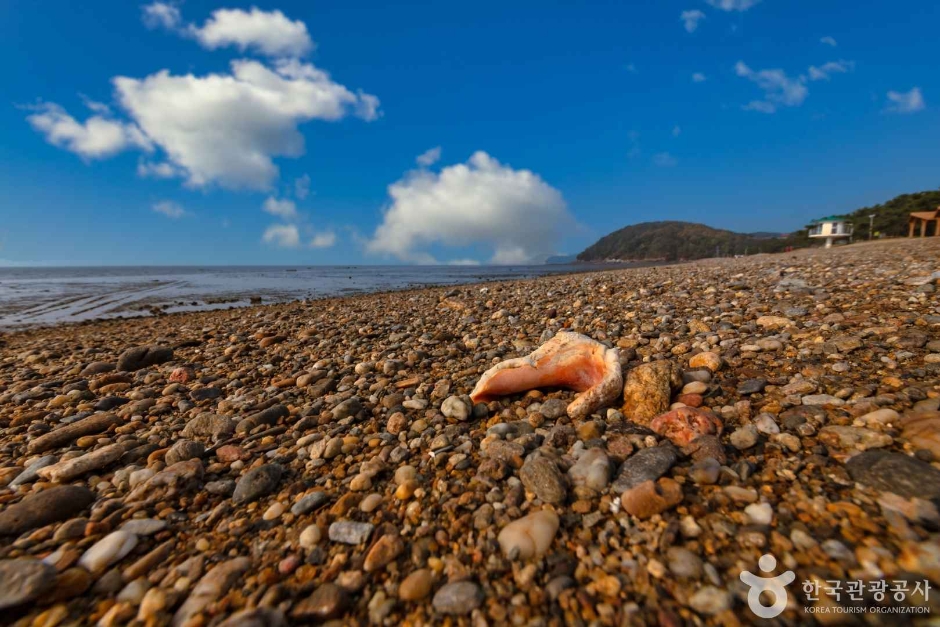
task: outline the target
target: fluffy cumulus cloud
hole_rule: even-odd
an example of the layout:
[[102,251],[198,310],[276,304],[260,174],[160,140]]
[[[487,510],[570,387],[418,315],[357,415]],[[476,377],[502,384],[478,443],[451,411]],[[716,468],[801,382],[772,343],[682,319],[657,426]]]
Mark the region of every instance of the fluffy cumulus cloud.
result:
[[491,263],[510,264],[534,261],[553,253],[561,230],[572,221],[561,193],[530,170],[518,170],[500,163],[485,152],[477,151],[467,162],[445,167],[439,173],[423,169],[413,171],[387,188],[391,201],[380,224],[366,246],[370,253],[391,256],[403,261],[435,264],[435,258],[424,249],[433,244],[457,247],[480,246],[492,250]]
[[230,188],[268,189],[278,173],[273,156],[297,157],[305,153],[304,139],[298,128],[299,124],[316,119],[334,122],[352,113],[368,119],[374,119],[374,109],[364,103],[360,95],[333,81],[327,73],[311,65],[293,59],[277,61],[272,67],[253,60],[232,61],[230,74],[174,75],[165,70],[141,79],[118,77],[113,80],[119,101],[144,134],[164,151],[169,162],[179,167],[190,185],[200,187],[215,183]]
[[298,216],[296,205],[293,201],[286,199],[280,200],[274,197],[269,197],[264,202],[262,208],[265,212],[286,220],[295,220]]
[[300,244],[300,233],[297,225],[279,224],[275,224],[268,227],[261,238],[264,243],[283,248],[297,248]]
[[808,95],[808,90],[805,77],[790,78],[782,69],[769,69],[754,71],[740,60],[735,67],[736,74],[753,82],[764,92],[764,100],[754,100],[743,107],[747,110],[752,110],[767,113],[774,113],[779,106],[793,107],[801,105]]
[[183,217],[186,212],[180,204],[172,201],[161,201],[152,205],[151,209],[156,213],[160,214],[172,219],[177,219]]
[[707,4],[724,11],[737,11],[742,12],[747,10],[759,3],[761,0],[706,0]]
[[837,47],[837,41],[831,36],[825,36],[820,39],[820,43],[833,47]]
[[692,81],[695,83],[700,83],[704,82],[708,79],[705,74],[701,72],[695,72],[692,76]]
[[706,17],[703,11],[695,9],[697,10],[689,10],[683,11],[680,15],[680,21],[682,21],[684,27],[687,32],[691,33],[697,30],[700,21]]
[[810,66],[808,72],[810,79],[814,81],[823,80],[830,80],[832,74],[846,73],[852,71],[855,65],[853,61],[838,60],[840,61],[831,61],[819,66]]
[[86,159],[100,159],[109,157],[128,149],[140,149],[148,152],[153,150],[152,144],[136,125],[119,121],[100,115],[94,115],[81,122],[75,119],[61,107],[53,103],[44,103],[29,108],[34,112],[26,118],[33,128],[44,135],[50,144],[70,151]]
[[429,167],[435,163],[440,159],[442,150],[440,146],[437,146],[426,151],[417,157],[416,160],[417,164],[423,167]]
[[271,57],[300,57],[306,55],[315,47],[304,22],[297,20],[291,20],[278,10],[263,11],[253,7],[248,11],[237,9],[219,9],[213,12],[210,18],[200,27],[190,26],[188,31],[200,44],[209,49],[214,49],[233,45],[243,52],[249,50]]
[[888,111],[896,113],[907,114],[917,112],[923,110],[926,106],[925,100],[919,87],[914,87],[910,91],[906,92],[888,91],[887,98],[889,102]]
[[183,25],[179,11],[173,3],[155,2],[143,8],[144,21],[150,26],[166,28],[193,38],[210,48],[232,45],[244,51],[277,58],[267,62],[243,58],[233,61],[228,72],[176,75],[165,69],[141,78],[118,76],[112,80],[116,97],[127,119],[122,121],[107,114],[107,105],[94,102],[93,115],[81,123],[56,104],[40,105],[28,121],[52,143],[87,158],[103,158],[131,148],[152,152],[157,149],[163,153],[138,164],[139,175],[160,178],[181,177],[190,187],[220,186],[233,189],[269,190],[280,173],[273,160],[278,157],[295,158],[305,153],[304,137],[298,127],[313,120],[334,121],[353,115],[371,122],[381,115],[377,96],[352,90],[333,80],[327,72],[299,58],[314,47],[304,22],[292,21],[279,11],[219,9],[200,27]]

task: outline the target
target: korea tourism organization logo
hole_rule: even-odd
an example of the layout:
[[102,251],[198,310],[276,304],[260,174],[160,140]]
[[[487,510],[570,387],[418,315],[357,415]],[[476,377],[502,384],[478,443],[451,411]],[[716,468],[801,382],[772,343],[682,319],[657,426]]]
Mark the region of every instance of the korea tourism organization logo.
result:
[[[785,587],[795,580],[795,574],[789,570],[773,578],[753,574],[749,571],[740,572],[740,580],[750,587],[747,599],[750,610],[759,617],[767,619],[777,617],[785,610],[788,600],[788,595]],[[758,564],[761,571],[765,573],[770,573],[776,568],[777,560],[772,554],[765,554],[759,560]],[[760,597],[762,592],[769,592],[773,598],[772,604],[768,606],[763,605]]]
[[[854,581],[830,580],[822,582],[811,580],[803,580],[801,588],[807,604],[803,609],[803,613],[818,614],[857,614],[868,613],[891,614],[926,614],[930,612],[928,605],[930,585],[927,580],[913,582],[913,587],[908,581],[898,580],[889,581],[881,579],[869,581],[858,580]],[[740,573],[740,580],[749,587],[747,599],[749,609],[759,618],[768,619],[777,617],[786,609],[789,599],[787,587],[797,579],[793,571],[788,570],[777,576],[765,576],[746,571]],[[771,574],[777,566],[777,559],[769,553],[762,556],[757,563],[761,572]],[[909,594],[915,595],[922,603],[910,605],[906,604]],[[820,593],[830,598],[835,603],[813,604],[820,600]],[[893,600],[896,605],[880,605]],[[769,599],[761,595],[765,592],[769,594]],[[764,605],[765,600],[771,604]]]

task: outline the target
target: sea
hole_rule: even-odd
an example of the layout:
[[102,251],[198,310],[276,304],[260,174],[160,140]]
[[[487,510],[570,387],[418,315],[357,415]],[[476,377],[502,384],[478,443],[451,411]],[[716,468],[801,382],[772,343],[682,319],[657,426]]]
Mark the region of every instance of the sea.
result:
[[0,267],[0,329],[6,330],[34,326],[45,326],[99,319],[153,315],[157,310],[168,313],[241,307],[260,302],[269,303],[376,292],[434,285],[453,285],[636,266],[641,264],[578,264],[508,266],[249,266],[97,267]]

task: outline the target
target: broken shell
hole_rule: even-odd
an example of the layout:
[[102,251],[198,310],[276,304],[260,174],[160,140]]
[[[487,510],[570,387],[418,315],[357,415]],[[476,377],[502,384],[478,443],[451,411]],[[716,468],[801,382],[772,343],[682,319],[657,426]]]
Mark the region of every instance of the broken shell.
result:
[[506,395],[542,387],[557,387],[575,390],[581,394],[567,407],[568,417],[581,420],[605,405],[612,403],[619,395],[623,387],[623,381],[618,351],[578,333],[560,331],[550,340],[527,356],[508,360],[498,364],[484,373],[471,394],[472,402],[484,402]]

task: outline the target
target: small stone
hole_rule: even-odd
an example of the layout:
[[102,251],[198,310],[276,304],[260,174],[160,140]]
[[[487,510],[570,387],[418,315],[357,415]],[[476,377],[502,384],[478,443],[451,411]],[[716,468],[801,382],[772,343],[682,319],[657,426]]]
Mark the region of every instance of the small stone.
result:
[[555,463],[544,457],[534,457],[526,461],[519,472],[520,479],[527,490],[534,493],[538,498],[547,503],[556,504],[563,503],[567,496],[567,488],[564,477]]
[[701,558],[691,551],[683,547],[673,546],[668,549],[666,555],[670,572],[679,579],[696,580],[701,579],[703,572],[703,564]]
[[329,528],[329,538],[331,541],[354,545],[362,544],[367,541],[375,526],[370,523],[355,522],[346,520],[348,521],[338,521],[331,524]]
[[175,613],[172,621],[172,625],[188,625],[193,618],[200,614],[211,604],[228,593],[241,574],[250,566],[251,560],[246,557],[239,557],[217,564],[203,576],[193,588],[189,595]]
[[117,363],[117,371],[130,372],[139,370],[145,367],[161,364],[173,359],[173,350],[170,348],[151,345],[152,346],[140,346],[127,349],[119,356]]
[[678,455],[675,449],[671,446],[666,445],[642,449],[631,456],[622,464],[617,477],[611,487],[611,491],[615,493],[621,493],[646,481],[654,481],[666,473],[677,461]]
[[331,412],[334,420],[342,420],[351,416],[355,416],[361,412],[363,408],[361,401],[357,397],[352,397],[338,404]]
[[819,441],[831,448],[854,450],[867,450],[873,448],[880,448],[891,445],[893,439],[889,435],[880,433],[866,428],[847,426],[833,426],[823,427],[819,432],[818,437]]
[[206,449],[202,443],[183,439],[176,442],[167,452],[165,456],[165,462],[168,466],[178,462],[201,457]]
[[681,391],[681,394],[693,394],[702,395],[706,393],[709,389],[707,384],[703,382],[697,381],[693,381],[684,385]]
[[772,521],[774,512],[772,505],[769,503],[754,503],[745,507],[744,511],[748,518],[753,524],[762,525],[770,525]]
[[681,486],[673,480],[668,478],[662,478],[655,482],[647,481],[624,492],[621,498],[621,504],[626,512],[641,519],[647,519],[677,505],[682,501],[683,495]]
[[553,421],[567,415],[567,405],[563,400],[555,398],[551,398],[543,401],[538,412],[548,420]]
[[767,384],[766,379],[758,378],[756,379],[749,379],[740,384],[737,389],[738,394],[745,395],[750,395],[759,393],[763,391]]
[[681,385],[681,376],[679,368],[672,361],[664,360],[639,365],[628,372],[625,379],[623,414],[637,424],[646,425],[649,421],[669,408],[672,392]]
[[271,492],[279,483],[284,470],[279,464],[266,464],[248,471],[238,481],[232,498],[237,505],[251,502]]
[[470,416],[472,408],[471,404],[462,398],[457,396],[450,396],[441,404],[441,413],[448,418],[463,422],[467,420]]
[[853,480],[876,489],[888,491],[909,498],[916,497],[928,500],[940,500],[940,472],[930,464],[900,453],[877,450],[865,452],[854,456],[846,462],[846,469]]
[[689,599],[689,606],[698,613],[705,614],[710,616],[723,612],[729,608],[731,600],[728,592],[712,586],[705,586],[693,594]]
[[302,531],[299,537],[299,543],[301,547],[307,550],[310,550],[320,542],[322,534],[319,526],[315,524],[311,524]]
[[716,459],[710,457],[701,460],[692,465],[689,471],[690,478],[696,483],[702,485],[711,485],[717,483],[720,475],[721,465]]
[[381,504],[383,500],[382,496],[376,493],[372,493],[364,497],[359,506],[360,510],[365,513],[370,513],[376,510]]
[[121,526],[121,530],[139,536],[149,536],[161,531],[167,527],[167,522],[164,520],[141,518],[143,519],[132,519],[128,521]]
[[663,435],[678,446],[684,447],[700,437],[707,435],[721,435],[723,424],[711,410],[688,407],[681,407],[657,417],[648,424],[651,430],[658,434]]
[[780,433],[780,429],[772,415],[767,413],[762,413],[757,416],[754,421],[754,424],[759,433],[762,433],[766,435],[772,435]]
[[387,534],[381,537],[372,547],[367,554],[363,566],[363,570],[368,573],[384,568],[404,551],[404,544],[398,535]]
[[607,488],[610,480],[610,462],[606,453],[601,448],[592,448],[582,454],[576,463],[568,470],[573,485],[587,487],[600,492]]
[[403,580],[399,586],[398,595],[401,600],[406,601],[416,601],[427,597],[431,590],[433,579],[433,575],[429,569],[420,569],[411,573]]
[[326,492],[318,490],[305,495],[291,507],[291,513],[298,516],[304,515],[317,509],[328,502],[330,498]]
[[713,352],[702,352],[692,357],[689,362],[689,367],[692,369],[704,368],[713,373],[721,369],[723,362],[721,356]]
[[56,576],[56,571],[54,567],[42,561],[30,558],[20,558],[8,560],[0,560],[0,610],[18,606],[34,601],[54,586]]
[[444,585],[435,593],[432,603],[435,610],[443,614],[460,615],[469,614],[480,606],[484,599],[484,594],[479,585],[471,581],[459,581]]
[[339,617],[345,610],[349,602],[348,593],[341,587],[333,583],[323,583],[310,596],[295,605],[291,613],[293,618],[302,621],[323,621]]
[[841,406],[845,404],[845,401],[832,395],[824,394],[815,394],[802,397],[802,404],[806,406],[820,406],[824,405]]
[[754,446],[758,440],[758,428],[752,424],[748,424],[735,430],[730,437],[730,441],[733,446],[739,450],[745,450]]
[[278,519],[284,512],[286,508],[283,503],[275,501],[265,511],[262,517],[264,521],[270,521]]
[[541,510],[511,522],[500,531],[497,539],[505,556],[510,559],[528,560],[533,558],[542,556],[549,548],[558,530],[559,524],[559,518],[555,513],[549,510]]
[[80,558],[78,564],[93,573],[101,572],[109,566],[119,561],[134,549],[138,542],[137,534],[122,530],[118,530],[109,534],[90,547]]

